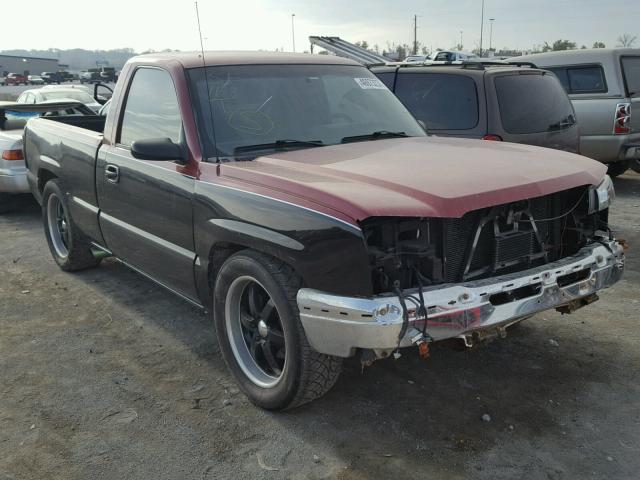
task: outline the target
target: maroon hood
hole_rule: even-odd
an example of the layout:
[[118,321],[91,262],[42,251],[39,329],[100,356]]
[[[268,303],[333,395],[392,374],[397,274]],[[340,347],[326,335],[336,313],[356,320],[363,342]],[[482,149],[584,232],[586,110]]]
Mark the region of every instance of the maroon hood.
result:
[[458,217],[472,210],[545,195],[583,185],[597,185],[605,176],[606,166],[585,157],[561,151],[518,144],[434,137],[417,137],[371,141],[278,153],[252,161],[221,164],[219,172],[222,178],[237,183],[260,185],[277,192],[338,212],[356,221],[375,216]]

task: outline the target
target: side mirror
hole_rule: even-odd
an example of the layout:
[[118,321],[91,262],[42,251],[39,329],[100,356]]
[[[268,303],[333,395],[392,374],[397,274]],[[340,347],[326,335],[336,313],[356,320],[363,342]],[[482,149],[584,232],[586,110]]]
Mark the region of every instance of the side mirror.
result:
[[[97,103],[104,105],[108,99],[110,99],[114,91],[108,86],[104,84],[100,83],[96,83],[94,86],[94,94],[93,96]],[[99,88],[102,88],[103,90],[100,94],[99,92]]]
[[131,146],[131,152],[133,157],[141,160],[162,161],[176,161],[182,163],[186,161],[181,147],[168,138],[154,138],[134,141]]

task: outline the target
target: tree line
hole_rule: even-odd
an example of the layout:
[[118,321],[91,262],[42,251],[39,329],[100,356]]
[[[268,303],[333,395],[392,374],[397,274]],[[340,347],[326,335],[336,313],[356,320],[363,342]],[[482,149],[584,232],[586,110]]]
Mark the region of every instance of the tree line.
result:
[[[412,54],[417,54],[428,55],[436,51],[446,50],[441,47],[431,48],[418,41],[416,46],[404,43],[398,44],[391,42],[386,42],[386,48],[380,48],[378,44],[371,45],[366,41],[357,41],[356,45],[383,55],[399,59],[403,59]],[[569,40],[559,39],[550,43],[546,41],[542,44],[535,46],[526,53],[537,53],[577,49],[585,49],[589,48],[585,44],[578,47],[577,43]],[[638,37],[628,33],[623,33],[617,39],[616,47],[635,47]],[[494,48],[488,49],[483,49],[483,54],[490,52],[497,56],[514,56],[522,54],[522,51],[506,47],[499,49]],[[590,48],[605,48],[607,47],[605,43],[601,41],[596,41]],[[453,50],[464,50],[464,45],[460,44],[455,44],[448,49]],[[479,54],[479,47],[477,46],[471,50],[472,53]]]

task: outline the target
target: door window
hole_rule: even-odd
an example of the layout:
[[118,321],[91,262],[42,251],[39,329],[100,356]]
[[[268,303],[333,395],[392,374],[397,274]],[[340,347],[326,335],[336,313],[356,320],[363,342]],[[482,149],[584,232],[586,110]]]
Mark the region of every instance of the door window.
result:
[[608,91],[604,75],[603,68],[599,65],[590,65],[586,66],[564,67],[553,67],[548,69],[556,75],[567,92],[571,94],[605,93]]
[[166,71],[153,68],[141,68],[134,75],[127,97],[121,126],[119,143],[125,146],[130,146],[133,141],[145,139],[160,138],[168,138],[179,144],[182,126],[176,93],[171,77]]
[[574,112],[570,101],[556,78],[551,75],[527,74],[520,74],[516,75],[503,75],[495,78],[495,84],[503,128],[507,132],[513,134],[525,134],[557,131],[569,128],[575,124]]
[[471,78],[463,75],[426,73],[401,73],[397,75],[395,90],[396,95],[413,115],[419,120],[425,122],[428,130],[465,130],[475,128],[479,121],[478,106],[478,96],[475,81]]
[[625,81],[627,89],[627,95],[632,96],[637,96],[640,92],[640,56],[626,56],[621,59]]

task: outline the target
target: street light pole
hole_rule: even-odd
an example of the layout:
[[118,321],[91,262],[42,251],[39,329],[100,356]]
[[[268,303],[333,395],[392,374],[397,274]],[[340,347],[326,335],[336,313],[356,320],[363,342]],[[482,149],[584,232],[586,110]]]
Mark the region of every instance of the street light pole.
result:
[[291,15],[291,19],[292,37],[293,50],[294,54],[296,52],[295,41],[295,30],[294,23],[295,13],[292,13]]
[[413,51],[413,55],[417,55],[417,49],[418,51],[417,42],[417,15],[414,15],[414,40]]
[[492,51],[492,39],[493,23],[495,20],[495,18],[491,18],[489,19],[490,23],[490,44],[489,51]]
[[481,19],[480,41],[479,46],[479,56],[482,57],[483,48],[483,36],[484,16],[484,12],[485,0],[482,0]]

